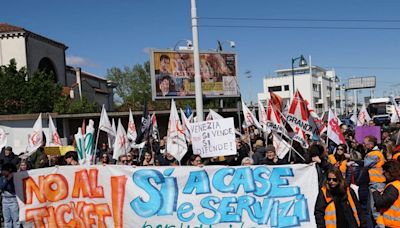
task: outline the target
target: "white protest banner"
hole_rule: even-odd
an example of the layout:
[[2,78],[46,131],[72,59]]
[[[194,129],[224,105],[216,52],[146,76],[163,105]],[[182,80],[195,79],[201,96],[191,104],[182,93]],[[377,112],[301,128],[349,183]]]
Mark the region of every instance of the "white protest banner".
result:
[[5,131],[3,130],[5,129],[0,128],[0,150],[7,145],[7,136]]
[[152,228],[205,227],[240,228],[257,227],[304,227],[309,228],[316,227],[314,213],[314,209],[318,193],[318,179],[315,165],[296,164],[294,165],[230,167],[216,166],[195,167],[191,166],[173,167],[133,167],[116,165],[96,166],[60,166],[15,173],[14,180],[19,208],[19,219],[24,227],[135,227]]
[[199,154],[202,158],[230,155],[234,155],[237,153],[236,148],[235,135],[235,131],[233,118],[223,118],[225,119],[212,120],[201,122],[193,123],[189,124],[189,129],[191,133],[192,137],[192,145],[194,154]]

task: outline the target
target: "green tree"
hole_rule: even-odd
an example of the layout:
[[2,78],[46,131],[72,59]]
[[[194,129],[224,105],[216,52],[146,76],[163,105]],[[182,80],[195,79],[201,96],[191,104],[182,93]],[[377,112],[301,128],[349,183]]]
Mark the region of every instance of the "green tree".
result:
[[71,99],[67,96],[61,96],[58,100],[54,105],[54,109],[53,111],[61,114],[70,113],[91,113],[100,112],[100,108],[98,104],[95,102],[90,102],[86,97],[82,97],[82,99]]
[[155,110],[168,109],[170,101],[152,101],[151,90],[151,84],[150,63],[151,62],[147,61],[142,64],[136,64],[131,68],[126,66],[122,69],[115,67],[107,70],[107,79],[111,80],[117,83],[118,85],[115,91],[116,98],[115,99],[120,105],[117,109],[121,111],[125,111],[131,108],[134,110],[142,110],[145,100],[149,110]]
[[42,71],[35,71],[32,75],[28,75],[26,68],[17,69],[17,64],[15,59],[11,59],[9,65],[1,66],[0,69],[0,93],[0,114],[23,114],[28,113],[51,112],[54,104],[60,96],[62,89],[61,85],[54,82],[54,76],[50,73]]

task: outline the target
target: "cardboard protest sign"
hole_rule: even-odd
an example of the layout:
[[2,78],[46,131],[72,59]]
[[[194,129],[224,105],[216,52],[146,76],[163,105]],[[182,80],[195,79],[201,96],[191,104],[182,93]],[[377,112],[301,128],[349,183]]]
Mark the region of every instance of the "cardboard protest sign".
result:
[[192,137],[192,141],[193,153],[199,155],[204,158],[209,157],[213,157],[229,155],[234,155],[238,152],[236,150],[235,135],[235,131],[233,118],[223,118],[225,119],[220,119],[201,122],[193,123],[189,124],[189,129],[191,133]]
[[381,128],[378,126],[359,126],[355,127],[355,137],[357,142],[361,144],[365,143],[364,142],[364,138],[367,136],[374,136],[377,138],[377,142],[380,143],[381,143]]

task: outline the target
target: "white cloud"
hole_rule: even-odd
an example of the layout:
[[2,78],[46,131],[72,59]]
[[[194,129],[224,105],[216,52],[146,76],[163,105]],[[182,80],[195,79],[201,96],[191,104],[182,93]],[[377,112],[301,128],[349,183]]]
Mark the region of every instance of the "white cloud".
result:
[[66,60],[67,65],[73,66],[77,66],[82,67],[82,66],[93,67],[98,67],[98,64],[97,64],[90,60],[82,57],[76,56],[68,56],[67,55]]

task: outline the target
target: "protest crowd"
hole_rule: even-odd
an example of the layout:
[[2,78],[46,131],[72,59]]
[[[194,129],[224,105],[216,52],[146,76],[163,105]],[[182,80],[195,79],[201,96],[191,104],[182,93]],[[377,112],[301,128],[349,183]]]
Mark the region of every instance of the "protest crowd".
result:
[[[198,166],[205,168],[212,165],[233,166],[306,164],[315,164],[318,174],[319,192],[314,211],[317,227],[400,227],[400,146],[399,142],[400,128],[400,122],[394,123],[386,123],[379,127],[380,138],[367,132],[361,141],[356,139],[356,127],[377,127],[372,120],[358,118],[353,125],[347,125],[339,122],[337,117],[329,117],[327,121],[315,122],[320,135],[317,139],[310,134],[296,134],[302,131],[290,124],[283,124],[281,117],[285,111],[282,107],[277,107],[279,103],[270,102],[265,121],[259,115],[259,123],[252,113],[245,113],[245,127],[235,129],[236,141],[236,154],[224,156],[203,157],[195,153],[190,140],[185,143],[187,148],[186,153],[178,159],[168,149],[169,136],[171,128],[166,136],[160,138],[151,117],[149,123],[142,121],[142,127],[135,139],[130,137],[128,128],[129,149],[122,153],[116,154],[115,147],[105,142],[99,142],[94,154],[93,164],[101,165],[146,166]],[[80,165],[79,148],[75,151],[70,151],[61,156],[50,156],[45,153],[46,137],[43,137],[41,145],[27,157],[15,155],[11,147],[7,146],[2,149],[0,156],[2,176],[0,186],[2,193],[2,211],[3,223],[5,227],[18,227],[18,205],[15,196],[15,189],[12,179],[13,173],[53,166]],[[287,142],[288,149],[282,148],[281,142]],[[296,140],[299,135],[304,136],[303,140]],[[296,112],[289,109],[285,115]],[[217,115],[206,119],[218,119]],[[270,126],[270,130],[266,130],[266,126]],[[311,113],[311,108],[306,109]],[[76,146],[76,141],[71,143]]]

